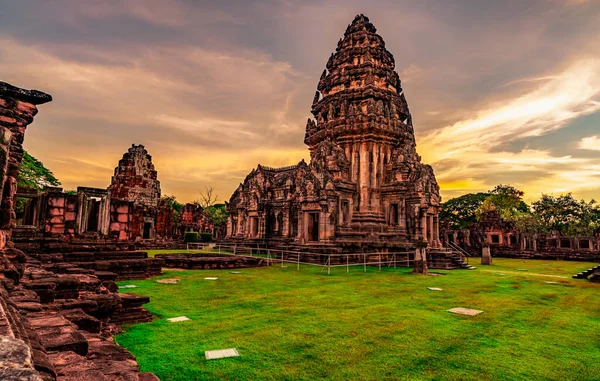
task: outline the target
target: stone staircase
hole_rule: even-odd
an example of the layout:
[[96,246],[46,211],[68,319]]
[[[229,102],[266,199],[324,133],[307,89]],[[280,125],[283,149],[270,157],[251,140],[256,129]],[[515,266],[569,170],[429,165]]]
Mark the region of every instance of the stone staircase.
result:
[[579,273],[572,276],[573,279],[586,279],[590,278],[590,280],[598,282],[600,281],[600,265],[598,265],[592,268],[591,268]]

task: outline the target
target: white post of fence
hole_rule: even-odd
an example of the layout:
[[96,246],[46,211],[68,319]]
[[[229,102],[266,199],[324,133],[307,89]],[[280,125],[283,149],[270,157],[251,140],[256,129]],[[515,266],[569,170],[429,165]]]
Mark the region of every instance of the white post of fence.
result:
[[285,267],[284,266],[284,252],[282,249],[281,254],[281,268]]
[[366,254],[363,254],[364,264],[364,272],[366,272]]
[[234,244],[233,254],[235,255],[236,254],[237,244],[238,243]]
[[379,253],[379,270],[381,270],[381,253]]
[[396,265],[396,253],[394,253],[393,256],[394,264],[394,268],[398,267]]
[[297,253],[297,270],[299,270],[300,260],[300,253]]
[[346,260],[347,264],[347,273],[349,273],[349,258],[347,253],[346,257],[347,261]]
[[267,257],[271,263],[271,267],[272,265],[273,264],[271,260],[270,249],[267,249]]
[[331,264],[331,257],[329,254],[327,263],[328,267],[328,274],[330,274]]

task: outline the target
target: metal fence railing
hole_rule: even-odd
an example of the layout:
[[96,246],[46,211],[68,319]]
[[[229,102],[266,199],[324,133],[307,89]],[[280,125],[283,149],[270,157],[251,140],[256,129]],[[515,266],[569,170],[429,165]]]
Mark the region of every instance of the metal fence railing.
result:
[[[265,247],[256,246],[230,245],[215,244],[211,246],[209,252],[224,255],[228,255],[245,256],[254,258],[258,257],[263,258],[267,261],[267,266],[272,266],[277,263],[283,267],[287,264],[295,264],[298,270],[300,269],[300,264],[327,268],[327,273],[331,274],[331,268],[346,267],[346,272],[350,272],[350,267],[354,267],[363,266],[363,271],[367,272],[367,266],[377,267],[381,270],[384,267],[410,267],[414,261],[414,252],[410,251],[381,252],[359,253],[326,253],[273,249]],[[203,248],[207,246],[206,243]]]

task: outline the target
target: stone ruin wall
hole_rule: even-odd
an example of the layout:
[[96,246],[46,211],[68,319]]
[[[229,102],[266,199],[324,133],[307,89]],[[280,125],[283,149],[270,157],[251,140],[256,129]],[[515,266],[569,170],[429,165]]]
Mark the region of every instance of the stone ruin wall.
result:
[[492,255],[500,257],[532,259],[567,260],[579,261],[600,262],[600,234],[593,236],[562,236],[558,234],[552,234],[546,235],[520,232],[513,223],[504,221],[497,212],[489,212],[480,222],[473,224],[466,229],[455,230],[444,227],[441,233],[442,241],[446,246],[450,244],[456,245],[473,255],[477,256],[481,255],[482,246],[484,242],[489,242]]
[[17,182],[20,165],[23,157],[23,148],[24,136],[26,128],[33,120],[38,111],[36,105],[49,102],[52,98],[47,94],[35,90],[29,91],[14,87],[4,82],[0,82],[0,186],[2,190],[2,197],[0,205],[0,248],[4,248],[10,237],[10,233],[15,224],[16,217],[15,212],[15,198],[17,190]]
[[171,207],[161,199],[160,184],[150,156],[142,145],[133,145],[120,160],[108,189],[82,187],[78,187],[76,195],[67,194],[60,188],[47,188],[40,194],[35,191],[24,189],[19,190],[18,196],[29,200],[26,205],[27,219],[25,224],[25,211],[23,215],[23,226],[19,226],[20,233],[27,234],[34,240],[36,227],[43,233],[41,239],[62,237],[69,240],[76,239],[96,240],[100,243],[105,240],[132,241],[142,239],[158,240],[162,242],[171,239],[175,230],[176,223],[173,219]]
[[[66,247],[59,243],[51,254],[39,253],[23,254],[12,240],[16,219],[14,209],[17,191],[17,178],[23,153],[22,145],[26,128],[37,112],[36,106],[50,101],[52,97],[41,92],[25,90],[0,82],[0,187],[2,191],[0,210],[0,380],[46,381],[59,379],[65,381],[85,380],[106,381],[110,380],[155,381],[159,379],[154,374],[141,372],[134,356],[110,339],[119,329],[119,324],[151,320],[151,314],[142,307],[149,299],[131,294],[117,294],[116,279],[143,278],[160,273],[164,260],[149,258],[142,252],[71,252],[59,252]],[[48,231],[74,233],[76,198],[57,192],[51,192],[44,198],[46,215],[38,217],[45,221]],[[38,247],[27,240],[23,245],[32,249]]]

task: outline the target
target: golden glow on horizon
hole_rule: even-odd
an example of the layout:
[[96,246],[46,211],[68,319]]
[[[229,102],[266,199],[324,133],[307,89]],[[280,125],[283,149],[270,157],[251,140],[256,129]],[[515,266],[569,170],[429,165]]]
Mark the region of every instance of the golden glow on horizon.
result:
[[[224,201],[257,163],[274,167],[292,165],[310,156],[303,140],[304,126],[322,67],[349,18],[337,2],[273,4],[255,9],[266,20],[278,20],[266,30],[256,23],[256,15],[236,14],[225,6],[170,2],[164,13],[151,12],[162,1],[135,1],[118,8],[100,2],[61,9],[50,2],[27,12],[39,29],[59,32],[33,36],[27,27],[0,26],[0,71],[2,79],[24,88],[36,88],[54,95],[54,102],[40,107],[40,113],[28,131],[24,147],[48,166],[69,190],[81,186],[107,187],[120,156],[133,144],[145,144],[158,171],[163,194],[175,195],[180,201],[196,200],[204,186],[213,186]],[[492,25],[464,27],[464,19],[443,14],[443,7],[420,7],[419,2],[404,5],[402,15],[390,16],[382,13],[371,15],[396,60],[414,120],[419,154],[433,167],[445,200],[463,193],[489,190],[501,182],[524,190],[529,201],[545,193],[570,192],[600,199],[600,135],[588,127],[600,116],[600,36],[594,26],[593,2],[582,0],[551,0],[539,5],[538,14],[515,14],[513,21],[487,16]],[[414,44],[396,27],[421,31]],[[447,55],[444,63],[437,63],[429,51]],[[571,29],[564,26],[582,18],[584,13],[590,18]],[[448,23],[440,23],[438,18],[448,16]],[[365,6],[357,1],[347,8]],[[121,25],[122,18],[129,18],[131,23]],[[589,123],[582,118],[594,114]],[[474,36],[472,27],[480,27]]]

